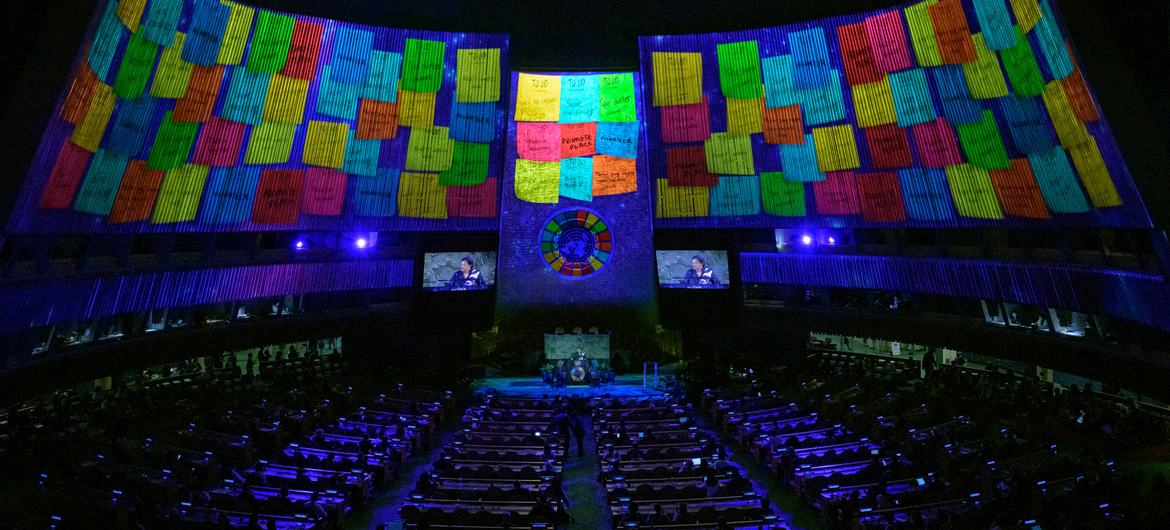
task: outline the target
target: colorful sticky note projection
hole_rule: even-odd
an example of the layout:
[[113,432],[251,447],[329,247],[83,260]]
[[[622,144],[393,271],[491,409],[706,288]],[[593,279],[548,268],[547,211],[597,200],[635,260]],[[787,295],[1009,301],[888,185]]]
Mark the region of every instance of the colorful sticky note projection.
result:
[[975,166],[987,169],[1005,169],[1011,165],[993,113],[989,110],[985,110],[983,120],[969,124],[961,124],[956,126],[959,140],[968,161]]
[[786,178],[791,181],[800,182],[812,182],[824,180],[825,176],[821,169],[817,159],[818,151],[814,143],[814,135],[810,133],[805,135],[803,144],[785,144],[779,146],[779,155]]
[[560,158],[564,159],[591,155],[598,152],[596,147],[598,128],[598,123],[574,123],[572,124],[560,124]]
[[347,139],[344,164],[342,170],[347,173],[369,176],[375,176],[381,151],[382,142],[378,140],[362,139],[357,139],[355,131],[351,130]]
[[906,130],[896,125],[886,125],[864,129],[866,140],[872,166],[876,168],[895,168],[912,166],[913,162]]
[[852,86],[875,83],[883,79],[885,73],[877,68],[870,45],[867,28],[864,22],[843,25],[837,26],[838,39],[847,82]]
[[295,21],[293,17],[262,9],[257,17],[256,24],[248,49],[248,55],[246,63],[247,70],[254,72],[274,73],[279,71],[284,67],[289,52]]
[[1123,204],[1110,175],[1110,172],[1103,159],[1095,138],[1089,135],[1087,143],[1068,149],[1076,167],[1082,183],[1094,207],[1099,208],[1119,206]]
[[972,37],[976,51],[977,60],[967,63],[962,66],[971,95],[976,99],[989,99],[1007,96],[1008,90],[998,59],[994,52],[990,51],[985,44],[982,34],[977,34]]
[[653,83],[653,106],[663,106],[697,104],[702,101],[702,54],[695,52],[653,52],[651,56]]
[[660,112],[662,131],[662,142],[667,143],[678,143],[704,141],[710,137],[710,122],[708,100],[705,96],[700,103],[685,105],[662,106]]
[[359,103],[359,93],[362,87],[361,85],[343,83],[333,79],[331,66],[327,65],[322,68],[316,96],[316,111],[320,114],[346,120],[353,119],[356,114]]
[[558,202],[559,192],[560,169],[561,165],[560,161],[548,162],[525,160],[517,158],[515,163],[514,190],[517,198],[526,202],[554,204]]
[[999,169],[990,171],[989,175],[997,197],[1006,215],[1038,219],[1050,219],[1050,215],[1039,187],[1034,178],[1027,159],[1013,159],[1008,169]]
[[121,101],[109,127],[103,143],[106,150],[131,157],[137,157],[142,150],[156,114],[158,100],[151,97],[141,97],[137,99]]
[[[1008,79],[1011,83],[1013,92],[1017,96],[1036,96],[1042,94],[1045,88],[1044,78],[1029,41],[1021,32],[1015,46],[1001,50],[1000,53]],[[1019,32],[1018,27],[1014,30]]]
[[438,91],[442,83],[444,60],[446,52],[446,43],[441,41],[435,41],[407,38],[403,58],[401,89],[416,92],[434,93]]
[[208,166],[194,165],[188,164],[166,171],[157,198],[151,221],[155,224],[173,223],[191,221],[195,219],[209,171]]
[[877,173],[858,173],[856,177],[861,206],[862,219],[867,222],[897,222],[906,220],[906,213],[899,181],[898,174],[891,172],[881,172]]
[[200,222],[215,224],[232,224],[245,222],[250,219],[260,181],[261,168],[240,166],[231,168],[214,168],[210,170],[207,186],[203,193],[203,203],[199,215]]
[[858,127],[864,128],[895,123],[898,119],[893,97],[893,94],[888,77],[884,77],[879,81],[874,83],[854,85],[852,89],[852,94]]
[[206,67],[200,66],[195,66],[190,77],[186,93],[183,97],[175,102],[174,111],[174,120],[182,122],[205,122],[210,118],[222,83],[224,68],[219,66]]
[[961,1],[957,0],[942,0],[927,8],[932,25],[934,29],[939,51],[944,62],[948,64],[964,64],[978,59],[972,41],[971,34]]
[[462,48],[457,50],[456,83],[455,89],[456,101],[461,102],[491,102],[498,101],[501,95],[500,54],[500,48]]
[[266,97],[272,74],[252,72],[242,68],[236,68],[233,72],[223,104],[220,111],[220,116],[233,121],[255,125],[261,124]]
[[264,122],[299,124],[303,122],[310,81],[285,76],[280,74],[274,74],[269,85],[262,116]]
[[711,216],[740,216],[757,215],[760,211],[760,182],[758,177],[754,175],[748,176],[720,176],[717,185],[710,189],[711,205],[709,210]]
[[371,53],[368,74],[361,92],[361,97],[382,102],[396,102],[399,90],[398,83],[403,59],[401,54],[376,50]]
[[349,133],[349,125],[345,123],[335,123],[316,121],[310,121],[307,128],[302,155],[302,162],[309,165],[339,169],[343,168],[347,141]]
[[560,96],[559,123],[572,123],[595,122],[599,121],[600,106],[600,90],[598,77],[593,75],[560,76]]
[[480,103],[462,103],[456,102],[451,105],[450,124],[450,133],[453,139],[460,141],[479,142],[491,142],[496,136],[495,132],[497,113],[496,105],[490,102]]
[[132,31],[137,31],[140,24],[146,3],[146,0],[117,0],[116,16],[124,23],[126,27]]
[[1033,29],[1038,44],[1044,57],[1050,73],[1056,79],[1063,79],[1072,73],[1073,63],[1066,47],[1054,14],[1048,0],[1040,0],[1040,5],[1042,16]]
[[920,163],[923,167],[944,167],[960,163],[962,159],[958,145],[953,131],[945,118],[940,118],[934,121],[913,126],[912,129]]
[[415,128],[411,130],[406,157],[406,169],[413,171],[442,171],[450,169],[453,158],[455,141],[449,137],[448,128],[444,127],[434,127],[432,128]]
[[907,127],[935,119],[937,116],[924,69],[912,69],[890,74],[889,81],[891,88],[899,127]]
[[431,219],[448,219],[446,194],[445,187],[438,184],[438,175],[430,173],[422,173],[402,172],[399,185],[398,206],[400,216],[405,217]]
[[356,132],[356,139],[390,139],[396,136],[398,125],[398,109],[396,104],[368,99],[361,100]]
[[398,194],[400,179],[400,170],[393,168],[380,168],[377,177],[353,176],[348,177],[350,205],[350,210],[358,216],[371,217],[388,217],[395,216],[397,212]]
[[[336,31],[333,47],[333,53],[329,64],[335,81],[348,84],[362,85],[366,82],[369,70],[369,61],[373,45],[374,32],[343,26]],[[410,52],[413,39],[407,39],[407,53]],[[440,52],[439,69],[442,65]],[[419,90],[412,87],[411,90]]]
[[943,106],[943,111],[948,121],[959,124],[977,121],[982,118],[982,107],[970,95],[962,69],[958,66],[952,65],[946,65],[930,69]]
[[310,22],[305,20],[296,20],[293,28],[287,60],[279,73],[287,77],[304,80],[311,80],[315,75],[321,48],[324,28],[322,24]]
[[326,168],[312,167],[305,170],[304,184],[300,214],[307,215],[336,216],[342,213],[347,185],[348,175],[343,172]]
[[1003,215],[998,202],[987,170],[970,164],[961,164],[945,167],[945,172],[958,214],[964,217],[988,219],[1003,219]]
[[112,115],[116,98],[110,86],[100,83],[94,89],[94,93],[84,118],[74,129],[70,139],[73,143],[91,152],[95,152],[101,144],[107,125]]
[[1015,15],[1015,19],[1023,31],[1028,32],[1032,29],[1042,16],[1042,14],[1037,0],[1010,0],[1011,7]]
[[817,88],[801,89],[796,93],[797,101],[804,113],[804,120],[806,125],[819,125],[845,119],[845,111],[842,87],[839,72],[831,69],[828,74],[828,81],[824,86]]
[[147,83],[154,68],[155,59],[158,54],[158,45],[145,39],[139,33],[135,33],[131,37],[123,53],[121,63],[113,85],[113,91],[118,97],[126,99],[138,98],[144,94]]
[[673,186],[665,179],[657,179],[656,217],[661,218],[694,217],[708,217],[709,210],[710,188],[706,186]]
[[899,170],[899,178],[905,206],[909,217],[914,220],[925,221],[942,221],[954,219],[955,215],[945,172],[941,169],[913,168]]
[[77,124],[84,118],[94,94],[97,85],[101,83],[97,76],[87,64],[83,62],[79,66],[62,106],[60,114],[62,120],[69,123]]
[[640,130],[638,122],[602,122],[597,125],[596,134],[596,151],[600,154],[633,159],[637,157],[638,137]]
[[941,66],[943,62],[932,21],[928,10],[930,6],[935,4],[939,0],[927,0],[905,8],[904,12],[916,58],[919,66],[924,67]]
[[559,124],[544,122],[516,122],[516,143],[518,156],[523,159],[537,161],[558,161],[561,157],[561,129]]
[[816,150],[819,171],[837,171],[858,168],[860,164],[853,127],[849,124],[836,126],[813,128],[812,133]]
[[164,49],[160,57],[150,92],[152,96],[174,99],[182,98],[188,89],[191,77],[194,70],[194,65],[182,59],[182,51],[185,47],[186,37],[183,33],[177,33],[171,46]]
[[182,59],[196,65],[211,66],[215,64],[219,54],[221,44],[230,18],[231,10],[228,6],[217,1],[202,1],[196,2],[187,33],[189,38],[182,51]]
[[288,162],[292,149],[298,126],[287,124],[265,123],[252,128],[244,160],[245,164],[279,164]]
[[1005,0],[972,0],[981,32],[986,40],[987,47],[992,50],[1002,50],[1017,45],[1017,34],[1014,30]]
[[246,125],[214,117],[205,124],[199,134],[194,154],[192,159],[194,163],[203,165],[225,167],[236,165],[239,159],[246,129]]
[[559,120],[561,86],[561,76],[518,73],[516,104],[514,116],[515,121],[555,122]]
[[91,153],[67,140],[63,145],[43,190],[38,203],[39,208],[69,208],[72,203],[77,188],[83,176],[90,161]]
[[[860,213],[861,206],[855,173],[851,171],[826,173],[824,180],[812,183],[812,189],[816,211],[820,215],[850,215]],[[803,189],[802,185],[801,194],[800,215],[804,216]]]
[[1080,187],[1077,183],[1076,175],[1064,149],[1059,146],[1054,146],[1049,150],[1033,153],[1028,156],[1029,164],[1049,210],[1055,213],[1086,213],[1090,208]]
[[593,159],[593,184],[592,193],[593,197],[636,192],[637,188],[636,159],[602,155],[595,155]]
[[1090,139],[1089,133],[1072,108],[1064,92],[1061,84],[1057,81],[1051,81],[1047,86],[1043,96],[1044,103],[1061,144],[1070,151],[1077,146],[1087,144]]
[[632,73],[619,73],[615,74],[603,74],[599,76],[600,121],[607,122],[627,122],[636,120],[636,111],[634,81]]
[[98,27],[91,42],[87,59],[88,64],[101,80],[108,79],[108,74],[116,52],[126,31],[125,27],[119,20],[115,11],[115,2],[107,2],[105,10]]
[[718,62],[720,86],[723,94],[726,98],[749,99],[756,99],[763,97],[758,44],[755,40],[741,42],[718,44],[716,48]]
[[482,184],[489,176],[490,144],[482,143],[456,142],[454,143],[451,167],[439,173],[439,184],[446,186],[468,186]]
[[145,221],[150,217],[156,198],[164,176],[164,171],[147,170],[145,160],[131,160],[124,174],[107,222],[114,224]]
[[160,45],[171,46],[180,18],[184,4],[184,0],[151,0],[145,16],[137,32],[147,39]]
[[261,224],[292,224],[297,223],[305,170],[277,169],[263,169],[260,180],[255,196],[255,200],[252,211],[252,221]]
[[1049,120],[1039,99],[1034,97],[1014,97],[1010,96],[999,100],[1006,127],[1010,133],[1017,151],[1024,154],[1030,154],[1047,150],[1057,143],[1049,124]]
[[1080,120],[1087,123],[1100,119],[1100,115],[1081,71],[1079,68],[1074,68],[1074,72],[1060,82],[1067,99],[1075,114]]
[[745,135],[763,132],[762,114],[763,104],[763,99],[748,99],[726,98],[727,110],[727,132],[731,134]]
[[795,83],[794,61],[790,54],[762,58],[762,66],[766,108],[773,108],[793,105],[799,103],[796,95],[797,89]]
[[199,129],[199,123],[190,123],[174,122],[172,118],[172,112],[168,111],[158,129],[151,148],[148,163],[148,169],[174,169],[186,164]]
[[666,148],[667,162],[667,179],[671,186],[715,186],[718,181],[718,175],[708,171],[705,152],[702,146]]
[[871,50],[875,64],[880,70],[887,72],[893,72],[909,68],[913,66],[900,11],[892,10],[867,17],[865,23]]
[[454,186],[446,188],[447,210],[448,217],[495,217],[497,210],[498,180],[495,176],[487,179],[481,184],[470,186]]
[[801,110],[798,105],[762,109],[762,122],[764,142],[768,144],[780,144],[803,143],[804,139],[803,132],[803,123],[801,117]]
[[829,55],[826,37],[822,27],[812,27],[802,30],[793,32],[788,35],[789,48],[792,54],[795,88],[804,89],[824,87],[830,80],[830,68]]
[[233,2],[225,3],[231,10],[228,22],[220,48],[217,63],[223,65],[235,65],[241,62],[252,26],[255,12],[254,8]]
[[103,150],[98,150],[94,155],[92,160],[74,200],[73,209],[80,212],[101,215],[109,215],[129,160],[128,157]]
[[574,158],[566,158],[561,160],[559,187],[560,196],[572,199],[586,201],[593,201],[593,159],[588,157],[576,157]]
[[723,175],[755,175],[755,167],[750,136],[734,135],[723,133],[713,133],[704,143],[707,166],[709,172]]

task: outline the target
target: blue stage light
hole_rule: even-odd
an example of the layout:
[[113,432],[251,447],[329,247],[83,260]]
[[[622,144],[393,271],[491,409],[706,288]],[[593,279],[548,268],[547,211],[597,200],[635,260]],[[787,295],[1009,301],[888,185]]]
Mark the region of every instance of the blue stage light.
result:
[[358,238],[355,242],[356,247],[359,249],[364,249],[367,247],[368,243],[367,239],[363,238]]
[[811,236],[807,234],[806,234],[801,237],[801,240],[802,244],[807,245],[805,246],[811,245],[813,240]]

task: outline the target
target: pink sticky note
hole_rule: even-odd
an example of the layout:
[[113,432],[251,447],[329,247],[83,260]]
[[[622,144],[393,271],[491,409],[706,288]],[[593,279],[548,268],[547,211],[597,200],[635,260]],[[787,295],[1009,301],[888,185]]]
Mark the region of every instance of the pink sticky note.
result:
[[662,135],[664,143],[676,143],[704,141],[710,137],[710,125],[708,99],[704,97],[701,103],[694,104],[665,106],[661,107]]
[[224,167],[235,166],[240,156],[245,129],[245,124],[223,119],[213,115],[203,127],[198,140],[193,161],[197,164]]
[[875,64],[881,71],[892,72],[912,67],[907,40],[900,10],[891,10],[880,14],[868,17],[865,23]]
[[39,207],[44,208],[70,208],[78,186],[86,170],[91,154],[87,151],[77,146],[70,141],[65,141],[40,198]]
[[944,167],[962,163],[962,158],[953,130],[945,118],[941,117],[933,121],[912,126],[913,133],[921,164],[926,167]]
[[561,149],[560,145],[561,133],[560,124],[556,123],[536,122],[516,122],[517,132],[516,138],[517,152],[520,158],[527,160],[549,162],[561,160]]
[[302,202],[301,213],[311,215],[340,215],[344,204],[348,174],[331,168],[313,167],[308,167],[306,171],[302,196]]

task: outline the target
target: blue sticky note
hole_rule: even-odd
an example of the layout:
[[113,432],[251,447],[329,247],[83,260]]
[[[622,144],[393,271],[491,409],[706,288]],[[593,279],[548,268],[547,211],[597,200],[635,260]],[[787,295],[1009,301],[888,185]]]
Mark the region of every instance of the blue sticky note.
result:
[[971,98],[964,73],[960,65],[943,65],[930,69],[943,106],[943,112],[947,119],[952,125],[972,123],[978,121],[982,118],[982,107]]
[[935,120],[937,116],[924,69],[911,69],[889,74],[889,81],[891,86],[895,107],[897,126],[906,127]]
[[338,81],[333,75],[331,66],[327,65],[322,68],[322,72],[317,93],[316,111],[320,114],[350,120],[355,119],[357,113],[359,101],[359,93],[364,85],[360,84],[351,84]]
[[1038,97],[1018,97],[1010,95],[999,99],[1003,116],[1017,151],[1023,154],[1030,154],[1048,150],[1056,144],[1056,139],[1053,132],[1048,115]]
[[138,28],[138,32],[145,39],[163,46],[169,46],[173,43],[182,11],[184,0],[150,0],[145,17]]
[[127,156],[99,149],[95,154],[74,199],[74,207],[76,211],[100,215],[109,215],[114,202],[129,160]]
[[1078,184],[1076,174],[1064,149],[1060,146],[1055,146],[1050,149],[1028,155],[1028,159],[1035,177],[1049,210],[1055,213],[1081,213],[1086,212],[1090,209],[1083,192]]
[[341,26],[337,31],[333,47],[333,53],[330,64],[334,81],[349,84],[363,85],[366,81],[369,68],[369,61],[373,44],[374,33],[370,31],[359,30],[348,26]]
[[1041,0],[1040,4],[1042,12],[1041,18],[1033,29],[1037,41],[1045,58],[1050,75],[1052,79],[1063,79],[1073,72],[1073,64],[1054,14],[1048,0]]
[[559,194],[564,197],[584,201],[592,201],[592,184],[593,160],[589,157],[574,157],[561,160]]
[[234,68],[225,99],[220,114],[224,119],[252,125],[257,125],[261,123],[264,106],[272,74],[263,72],[253,72],[243,68]]
[[926,221],[937,221],[954,219],[955,213],[944,169],[939,168],[909,168],[898,171],[905,208],[910,219]]
[[714,216],[746,216],[760,214],[760,200],[759,177],[754,175],[745,176],[719,176],[717,185],[710,189],[710,204],[709,215]]
[[1017,38],[1005,0],[973,0],[974,7],[980,30],[984,37],[985,43],[990,50],[998,50],[1010,48],[1016,44]]
[[356,138],[355,132],[352,128],[349,133],[344,161],[343,172],[367,176],[376,176],[377,172],[381,146],[381,141],[376,139],[366,140]]
[[397,209],[397,201],[400,170],[393,168],[379,168],[377,176],[372,177],[357,175],[350,176],[348,180],[350,211],[360,216],[375,217],[386,217],[395,216]]
[[221,44],[231,12],[230,7],[216,0],[200,0],[196,3],[187,33],[187,37],[183,47],[182,58],[191,63],[206,66],[216,65]]
[[112,124],[103,141],[103,146],[108,151],[130,157],[136,157],[141,153],[154,118],[157,105],[157,99],[149,96],[144,96],[135,99],[119,100],[117,110],[111,122]]
[[454,140],[466,142],[488,143],[495,139],[496,133],[496,102],[482,102],[474,103],[452,102],[451,115],[449,130],[449,134]]
[[786,180],[797,182],[813,182],[825,180],[825,174],[819,170],[813,134],[807,133],[803,144],[782,144],[778,146],[783,171]]
[[386,102],[393,102],[397,101],[398,83],[402,61],[402,54],[393,52],[373,51],[370,57],[370,64],[367,77],[361,93],[362,98]]
[[597,128],[596,153],[612,156],[626,158],[637,158],[637,142],[639,129],[637,120],[633,122],[600,122]]
[[824,124],[845,119],[845,109],[840,76],[838,70],[830,70],[828,74],[828,80],[823,86],[816,88],[798,89],[796,96],[803,112],[805,126]]
[[765,89],[765,107],[770,108],[776,108],[799,104],[795,97],[796,91],[794,65],[792,55],[781,55],[761,59]]
[[199,213],[200,222],[211,224],[229,224],[245,222],[250,218],[260,178],[261,168],[257,166],[237,166],[228,168],[211,167],[203,197],[203,203]]
[[116,13],[117,2],[109,1],[92,40],[87,60],[91,68],[100,80],[107,81],[109,73],[115,54],[119,47],[123,37],[128,32]]
[[827,43],[823,27],[814,27],[788,34],[788,45],[794,61],[795,87],[800,88],[815,88],[824,86],[829,80],[830,63]]
[[582,123],[599,121],[600,103],[599,78],[595,75],[561,76],[559,123]]

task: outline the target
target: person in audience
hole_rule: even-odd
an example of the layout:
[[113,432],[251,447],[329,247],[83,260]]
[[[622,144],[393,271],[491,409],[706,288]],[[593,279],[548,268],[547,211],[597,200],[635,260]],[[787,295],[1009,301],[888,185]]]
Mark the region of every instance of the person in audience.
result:
[[552,424],[554,432],[557,434],[557,439],[564,439],[566,444],[566,449],[570,449],[568,439],[571,429],[571,420],[566,409],[562,407],[558,409],[556,413],[552,418]]
[[653,508],[654,512],[649,519],[649,523],[653,526],[665,525],[670,524],[671,520],[663,511],[663,507],[661,503],[655,503]]
[[689,513],[688,506],[685,502],[679,504],[672,522],[676,525],[686,525],[697,524],[697,517]]
[[577,447],[577,455],[579,458],[584,456],[584,442],[586,427],[583,413],[578,412],[577,407],[570,407],[571,430],[576,441]]
[[628,524],[639,525],[642,523],[642,518],[638,511],[638,505],[634,502],[630,502],[625,513],[619,521],[619,525],[624,526]]
[[549,503],[548,498],[543,494],[538,497],[538,500],[528,514],[530,518],[540,520],[546,522],[555,522],[557,516],[556,512]]

